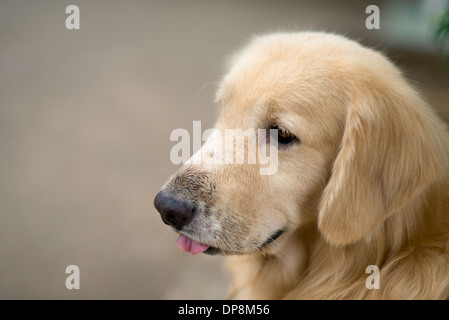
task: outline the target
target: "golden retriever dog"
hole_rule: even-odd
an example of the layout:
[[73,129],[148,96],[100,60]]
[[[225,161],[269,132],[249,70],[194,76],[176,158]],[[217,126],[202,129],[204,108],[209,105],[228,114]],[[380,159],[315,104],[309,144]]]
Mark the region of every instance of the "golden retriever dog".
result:
[[[203,145],[162,188],[154,202],[164,221],[180,234],[177,243],[182,250],[195,254],[199,253],[228,255],[232,281],[231,298],[241,299],[449,299],[449,134],[444,124],[388,59],[381,54],[339,35],[316,32],[267,34],[254,39],[231,59],[230,72],[222,79],[217,95],[221,110],[214,131]],[[211,161],[231,154],[234,158],[248,153],[251,138],[264,142],[277,157],[277,170],[271,174],[261,174],[261,153],[253,163],[233,164]],[[244,149],[218,149],[228,128],[240,130],[233,143],[244,134]],[[266,136],[245,134],[249,129],[266,132]]]

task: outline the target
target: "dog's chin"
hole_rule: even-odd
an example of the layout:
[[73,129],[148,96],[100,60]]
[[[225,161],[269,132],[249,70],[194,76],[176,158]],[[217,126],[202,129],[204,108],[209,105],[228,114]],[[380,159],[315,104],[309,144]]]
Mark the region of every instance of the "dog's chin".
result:
[[[214,255],[221,255],[225,256],[236,255],[244,255],[250,253],[251,249],[246,250],[244,249],[234,250],[227,248],[220,248],[215,246],[211,246],[207,244],[201,243],[199,244],[201,245],[208,248],[200,252],[202,253],[213,256]],[[181,249],[188,252],[192,252],[192,254],[196,254],[196,252],[190,249],[187,249],[181,245],[180,248]],[[193,239],[188,236],[185,236],[181,235],[180,237],[182,237],[191,239]],[[190,241],[198,243],[194,240],[190,240]],[[179,238],[178,239],[178,247],[179,245]]]
[[226,256],[233,255],[246,255],[251,254],[257,252],[261,252],[261,250],[267,251],[268,247],[285,232],[286,228],[281,228],[283,229],[280,229],[275,232],[264,241],[260,246],[246,250],[232,251],[218,248],[218,247],[209,246],[209,248],[202,253],[204,253],[210,255],[222,255]]
[[205,251],[202,253],[207,254],[212,256],[215,255],[229,256],[242,255],[247,255],[260,251],[260,248],[243,250],[234,251],[230,250],[223,249],[215,247],[210,247]]
[[209,247],[206,251],[202,252],[209,255],[233,255],[229,253],[226,253],[226,251],[224,251],[218,248],[214,247]]

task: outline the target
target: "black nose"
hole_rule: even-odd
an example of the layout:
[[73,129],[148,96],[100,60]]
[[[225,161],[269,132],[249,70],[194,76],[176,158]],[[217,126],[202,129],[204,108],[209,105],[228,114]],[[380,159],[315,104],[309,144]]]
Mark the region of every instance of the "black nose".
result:
[[154,206],[159,212],[164,222],[165,223],[172,226],[178,230],[180,230],[191,220],[193,211],[193,206],[185,201],[176,198],[162,191],[160,191],[156,196],[154,200]]

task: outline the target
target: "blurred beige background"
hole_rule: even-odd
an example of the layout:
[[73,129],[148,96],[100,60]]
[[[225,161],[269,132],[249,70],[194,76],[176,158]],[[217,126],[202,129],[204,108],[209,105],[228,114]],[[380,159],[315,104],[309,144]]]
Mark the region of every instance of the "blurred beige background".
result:
[[[175,244],[176,234],[163,224],[153,205],[153,199],[165,180],[179,168],[170,163],[169,152],[174,143],[169,140],[171,131],[177,128],[192,130],[192,120],[201,120],[203,130],[212,127],[219,108],[213,102],[216,85],[224,71],[226,58],[255,34],[280,30],[323,30],[341,33],[382,50],[398,64],[444,119],[449,120],[449,74],[431,41],[424,22],[418,19],[436,8],[427,1],[407,1],[407,9],[381,1],[116,1],[0,0],[0,299],[226,299],[229,281],[222,257],[192,256],[179,250]],[[365,9],[370,3],[380,6],[381,30],[365,29]],[[81,30],[65,29],[65,7],[71,4],[80,6]],[[81,290],[67,290],[65,268],[72,264],[79,266],[81,273]],[[438,1],[437,10],[448,1]]]

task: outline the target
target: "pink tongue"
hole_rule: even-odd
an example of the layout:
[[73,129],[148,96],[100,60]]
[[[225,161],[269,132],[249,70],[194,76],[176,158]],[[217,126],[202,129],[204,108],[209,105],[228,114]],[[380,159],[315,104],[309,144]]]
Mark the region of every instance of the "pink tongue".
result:
[[177,244],[180,249],[186,252],[191,252],[193,256],[194,255],[203,252],[209,248],[209,245],[204,244],[194,241],[196,240],[191,239],[186,236],[182,234],[180,234],[177,240]]

